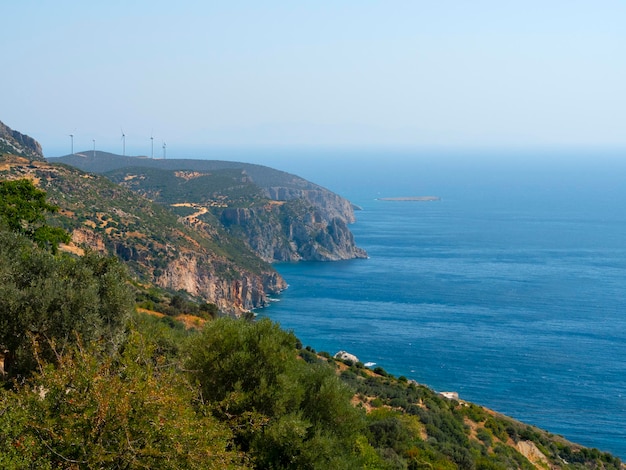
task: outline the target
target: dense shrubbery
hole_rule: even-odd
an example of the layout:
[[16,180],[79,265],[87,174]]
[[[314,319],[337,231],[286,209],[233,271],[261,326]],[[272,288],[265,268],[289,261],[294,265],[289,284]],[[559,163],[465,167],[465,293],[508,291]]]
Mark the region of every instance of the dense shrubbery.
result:
[[353,393],[338,380],[333,370],[325,364],[310,365],[297,359],[296,340],[294,335],[284,331],[267,319],[251,323],[222,318],[208,324],[199,336],[192,340],[186,367],[200,387],[203,396],[215,416],[235,430],[235,440],[240,448],[248,453],[259,468],[356,468],[358,457],[353,450],[355,441],[363,426],[363,415],[349,403]]
[[241,455],[226,449],[231,437],[230,431],[219,423],[200,407],[194,407],[198,393],[172,369],[165,366],[162,356],[155,356],[153,346],[141,335],[133,332],[125,343],[123,351],[113,356],[103,356],[99,349],[74,347],[61,354],[55,368],[40,361],[40,370],[24,385],[2,394],[0,401],[0,431],[3,442],[0,460],[1,468],[177,468],[220,469],[239,467],[242,463]]
[[35,355],[52,362],[56,354],[80,338],[84,342],[98,341],[102,347],[110,351],[116,350],[124,339],[125,323],[132,309],[132,297],[124,281],[124,270],[115,259],[89,255],[79,258],[52,255],[47,252],[35,249],[29,241],[14,233],[0,232],[0,345],[5,351],[5,369],[12,373],[27,373],[35,367]]
[[219,309],[216,304],[209,303],[194,299],[189,295],[183,292],[179,292],[172,294],[160,289],[153,288],[149,289],[142,288],[139,286],[136,293],[137,307],[162,313],[171,317],[175,317],[181,314],[193,315],[206,320],[216,318],[219,314]]

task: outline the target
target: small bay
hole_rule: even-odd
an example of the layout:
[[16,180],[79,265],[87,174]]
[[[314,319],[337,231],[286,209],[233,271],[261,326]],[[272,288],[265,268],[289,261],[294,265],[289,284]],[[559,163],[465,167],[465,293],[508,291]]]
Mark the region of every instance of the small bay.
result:
[[[494,156],[480,160],[461,155],[431,158],[403,155],[372,155],[361,161],[309,155],[291,163],[291,167],[275,166],[300,175],[345,196],[362,208],[352,229],[358,245],[367,250],[370,259],[323,263],[278,264],[277,268],[291,286],[270,307],[259,312],[295,332],[305,345],[332,353],[342,349],[357,355],[362,362],[374,362],[395,375],[403,375],[442,391],[458,391],[461,397],[561,435],[575,442],[626,457],[626,239],[626,189],[620,178],[625,166],[609,156],[600,162],[589,155],[499,159]],[[441,200],[378,200],[382,198],[419,198],[433,195]]]

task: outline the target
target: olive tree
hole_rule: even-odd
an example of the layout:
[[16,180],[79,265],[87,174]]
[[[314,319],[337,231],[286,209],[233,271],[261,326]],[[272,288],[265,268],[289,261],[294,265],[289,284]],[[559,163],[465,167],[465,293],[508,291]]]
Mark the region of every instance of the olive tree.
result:
[[5,353],[5,370],[12,374],[26,373],[34,368],[36,354],[47,360],[54,360],[55,356],[79,338],[85,342],[96,341],[106,350],[111,351],[117,349],[124,337],[126,322],[133,308],[133,299],[127,283],[125,271],[117,260],[89,253],[83,257],[57,256],[36,248],[31,242],[18,234],[0,230],[0,347]]

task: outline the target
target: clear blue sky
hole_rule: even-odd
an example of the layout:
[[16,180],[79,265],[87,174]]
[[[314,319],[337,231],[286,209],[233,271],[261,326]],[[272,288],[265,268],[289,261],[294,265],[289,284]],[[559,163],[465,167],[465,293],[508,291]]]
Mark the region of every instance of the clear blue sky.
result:
[[150,134],[155,136],[155,154],[160,155],[162,142],[167,141],[168,157],[183,156],[214,147],[419,147],[456,148],[599,147],[626,148],[626,3],[622,0],[410,0],[185,1],[121,1],[21,0],[2,3],[0,38],[2,57],[0,121],[41,141],[47,157],[69,153],[69,134],[75,134],[75,150],[91,149],[94,138],[98,149],[121,153],[121,127],[127,135],[127,154],[150,154]]

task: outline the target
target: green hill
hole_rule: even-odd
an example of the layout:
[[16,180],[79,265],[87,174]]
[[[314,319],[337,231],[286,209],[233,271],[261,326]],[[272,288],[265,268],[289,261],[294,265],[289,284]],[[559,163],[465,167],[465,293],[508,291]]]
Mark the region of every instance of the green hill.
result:
[[310,260],[323,261],[366,257],[366,253],[356,246],[353,236],[347,225],[355,221],[354,209],[350,202],[326,189],[293,175],[259,165],[211,160],[158,160],[88,152],[49,160],[69,164],[87,171],[99,172],[114,181],[154,201],[172,208],[179,214],[188,217],[196,213],[191,222],[213,224],[217,221],[232,235],[237,237],[266,262]]
[[285,287],[285,283],[272,267],[260,259],[242,243],[228,234],[218,223],[203,225],[203,230],[198,230],[167,209],[101,176],[88,174],[71,167],[43,162],[31,162],[23,158],[5,155],[0,162],[0,178],[7,179],[27,178],[36,182],[61,209],[52,222],[70,231],[75,249],[87,248],[104,253],[113,253],[124,261],[139,281],[152,283],[172,291],[182,290],[217,305],[225,312],[240,312],[265,305],[268,293],[277,292]]

